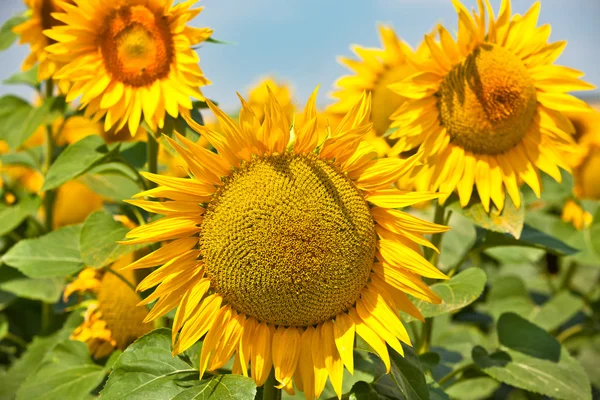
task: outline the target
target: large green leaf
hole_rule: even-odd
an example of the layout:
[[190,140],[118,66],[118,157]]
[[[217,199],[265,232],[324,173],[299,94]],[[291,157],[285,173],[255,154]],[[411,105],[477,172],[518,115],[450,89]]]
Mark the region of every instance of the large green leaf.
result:
[[541,249],[560,256],[575,254],[578,250],[556,238],[525,224],[519,240],[510,235],[501,233],[478,229],[478,239],[475,246],[483,249],[501,246],[523,246]]
[[74,225],[61,228],[38,238],[21,240],[14,246],[2,257],[2,261],[11,266],[16,268],[26,275],[33,278],[37,278],[60,277],[78,272],[84,265],[81,258],[79,240],[81,229],[81,225]]
[[469,219],[457,213],[453,213],[449,221],[450,231],[444,234],[440,254],[438,265],[441,270],[446,271],[456,265],[469,250],[475,242],[476,238],[476,232],[475,227]]
[[0,160],[3,165],[19,165],[27,167],[33,169],[38,170],[40,166],[41,152],[42,148],[40,147],[28,148],[22,151],[16,152],[12,152],[4,154],[0,156]]
[[519,352],[509,349],[490,354],[483,347],[475,347],[472,356],[477,366],[485,373],[497,380],[512,386],[558,399],[570,400],[574,399],[591,400],[591,387],[588,379],[583,369],[576,360],[571,357],[566,350],[562,349],[559,362],[554,362],[529,356]]
[[[486,274],[480,268],[470,268],[461,272],[447,281],[442,283],[437,283],[431,286],[432,290],[436,292],[442,299],[442,304],[431,304],[418,299],[413,299],[414,303],[421,312],[426,318],[452,312],[462,308],[470,304],[479,298],[485,287],[486,279]],[[403,320],[408,322],[416,319],[408,315],[403,315]]]
[[558,341],[541,328],[514,313],[505,313],[499,319],[497,323],[497,330],[499,343],[506,348],[512,349],[539,359],[544,359],[555,362],[559,361],[561,349]]
[[135,250],[137,246],[121,245],[115,242],[124,240],[126,234],[129,230],[120,223],[114,220],[112,215],[104,211],[97,211],[88,216],[81,229],[80,244],[81,257],[86,266],[94,268],[100,268],[113,262],[125,255]]
[[16,400],[26,400],[30,399],[47,400],[78,399],[85,396],[102,382],[106,373],[103,367],[96,364],[91,360],[86,344],[79,341],[66,340],[59,343],[44,357],[36,371],[27,378],[17,392]]
[[591,388],[588,378],[583,369],[555,339],[541,328],[527,321],[514,313],[508,313],[501,316],[497,325],[498,339],[501,345],[500,351],[490,354],[483,348],[478,346],[473,349],[472,354],[473,360],[482,371],[501,382],[523,389],[555,398],[568,400],[573,399],[591,399]]
[[16,73],[12,75],[8,78],[3,81],[4,84],[22,84],[27,85],[33,88],[38,88],[39,84],[37,77],[38,77],[38,67],[37,65],[27,71],[24,71]]
[[390,351],[391,361],[391,377],[395,385],[395,389],[407,400],[430,400],[429,392],[424,373],[422,369],[418,358],[414,351],[411,347],[403,345],[405,356],[401,356],[394,351]]
[[[65,284],[65,279],[61,277],[42,279],[36,279],[27,277],[17,270],[6,265],[0,266],[0,293],[12,295],[12,296],[41,301],[48,303],[56,303],[59,299]],[[6,299],[10,301],[10,296]]]
[[53,189],[83,174],[101,162],[109,156],[110,152],[108,148],[101,137],[94,135],[90,135],[67,147],[52,165],[47,174],[42,190],[44,191]]
[[486,376],[481,377],[477,377],[460,381],[454,384],[446,390],[448,395],[455,399],[468,400],[475,400],[491,398],[493,393],[500,387],[500,383],[496,380]]
[[102,400],[145,400],[149,398],[160,399],[172,399],[177,395],[199,384],[198,377],[199,373],[193,366],[180,357],[173,357],[171,353],[171,333],[169,329],[162,328],[154,331],[140,338],[125,350],[118,359],[101,394]]
[[529,318],[534,323],[548,331],[556,329],[573,317],[578,312],[582,310],[585,304],[583,300],[579,297],[575,296],[567,291],[563,291],[554,295],[545,303],[540,307],[535,307]]
[[253,380],[250,378],[237,375],[220,375],[211,379],[200,381],[198,385],[192,387],[176,395],[172,400],[207,400],[211,399],[216,400],[254,400],[256,393],[256,386]]
[[7,95],[0,98],[0,140],[5,140],[13,150],[17,145],[13,144],[19,141],[20,137],[20,133],[24,122],[27,118],[33,108],[27,101],[19,97],[12,95]]
[[15,206],[6,206],[0,203],[0,236],[4,235],[10,232],[18,226],[29,216],[33,216],[36,214],[42,200],[36,196],[23,197]]
[[496,232],[509,234],[518,240],[523,229],[525,217],[525,211],[524,207],[517,208],[512,201],[509,196],[506,196],[504,207],[501,212],[492,204],[490,208],[490,212],[486,212],[482,204],[478,201],[468,205],[464,208],[460,207],[460,204],[454,203],[451,207],[452,210],[460,213],[471,220],[477,225],[487,230]]
[[40,126],[44,126],[52,123],[63,116],[66,105],[64,97],[53,97],[45,100],[39,107],[30,107],[28,112],[21,121],[15,121],[16,125],[14,131],[6,135],[6,141],[10,148],[16,148],[25,142]]
[[115,162],[101,164],[92,168],[79,179],[87,186],[96,193],[106,198],[113,200],[120,201],[131,198],[135,194],[141,190],[136,181],[136,176],[123,164]]
[[0,400],[13,400],[18,389],[25,379],[36,370],[41,360],[45,358],[46,354],[54,348],[56,344],[68,338],[76,327],[83,321],[82,317],[76,313],[72,313],[67,320],[62,329],[49,336],[34,338],[22,356],[5,371],[0,371]]
[[26,15],[20,14],[22,15],[17,15],[10,18],[0,27],[0,51],[6,50],[8,48],[13,44],[17,37],[17,35],[11,30],[16,26],[26,21],[27,19]]

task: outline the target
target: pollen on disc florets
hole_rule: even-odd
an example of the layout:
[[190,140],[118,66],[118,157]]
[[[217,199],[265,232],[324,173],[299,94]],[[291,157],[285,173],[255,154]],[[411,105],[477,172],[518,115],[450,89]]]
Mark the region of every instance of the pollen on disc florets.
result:
[[447,130],[453,143],[476,154],[497,154],[505,152],[517,145],[533,123],[536,112],[536,90],[533,80],[521,60],[503,47],[490,44],[482,44],[477,48],[462,62],[453,67],[441,84],[437,94],[441,123]]
[[199,244],[207,275],[211,279],[212,287],[238,311],[262,321],[284,326],[306,326],[320,323],[347,309],[354,304],[368,280],[374,258],[376,243],[374,224],[368,205],[356,187],[332,163],[310,156],[287,154],[258,157],[243,165],[229,176],[209,204],[203,220]]
[[136,87],[148,85],[159,79],[165,78],[169,73],[174,51],[173,39],[170,30],[168,21],[163,15],[157,15],[145,6],[139,5],[137,6],[122,6],[107,17],[102,34],[100,36],[100,46],[106,69],[114,78],[125,84]]

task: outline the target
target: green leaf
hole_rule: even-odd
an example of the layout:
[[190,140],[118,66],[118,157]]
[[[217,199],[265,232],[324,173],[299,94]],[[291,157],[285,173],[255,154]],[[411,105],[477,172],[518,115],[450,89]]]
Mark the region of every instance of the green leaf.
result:
[[206,39],[207,44],[208,43],[218,44],[227,45],[231,45],[236,43],[223,41],[210,37]]
[[529,295],[526,287],[522,279],[516,276],[507,275],[497,278],[493,283],[487,296],[486,307],[495,319],[497,319],[506,312],[514,312],[524,317],[526,317],[532,313],[534,309],[534,305]]
[[0,156],[0,162],[4,165],[19,165],[27,167],[35,170],[39,170],[40,165],[41,153],[41,146],[33,148],[29,148],[23,151],[7,153]]
[[[420,310],[424,317],[433,317],[458,310],[470,304],[479,298],[485,287],[486,279],[486,274],[480,268],[468,268],[445,282],[441,283],[437,283],[431,286],[432,290],[438,294],[442,299],[442,304],[431,304],[418,299],[413,299],[415,306]],[[403,320],[408,322],[416,319],[408,315],[403,315]]]
[[40,85],[37,79],[38,75],[38,67],[37,65],[27,71],[15,73],[8,78],[3,81],[4,84],[24,84],[29,86],[33,88],[36,88]]
[[477,247],[488,248],[500,246],[523,246],[541,249],[560,256],[575,254],[578,250],[570,246],[558,239],[548,235],[526,224],[525,223],[521,236],[518,240],[508,234],[504,234],[488,231],[478,229],[478,238]]
[[101,164],[91,169],[84,175],[80,179],[83,183],[96,193],[102,196],[113,200],[120,201],[131,198],[132,196],[140,191],[140,187],[136,181],[136,177],[128,167],[121,163],[115,162],[109,162],[111,163]]
[[444,234],[442,245],[440,251],[439,266],[442,271],[447,271],[458,263],[469,250],[475,242],[476,238],[476,231],[472,222],[467,218],[457,213],[453,213],[449,222],[450,230]]
[[7,317],[3,314],[0,314],[0,340],[4,339],[8,333],[9,331],[9,325]]
[[256,386],[253,380],[250,378],[237,375],[220,375],[208,380],[202,380],[199,384],[184,391],[173,397],[173,400],[206,400],[210,399],[219,400],[245,400],[243,399],[254,400],[256,393]]
[[81,175],[100,163],[109,156],[110,153],[108,148],[101,137],[94,135],[90,135],[67,147],[60,155],[50,168],[41,191],[45,191],[53,189]]
[[80,239],[80,246],[81,256],[85,265],[92,268],[99,268],[112,263],[121,257],[135,250],[140,246],[121,245],[115,242],[124,240],[126,234],[129,230],[120,223],[114,220],[113,216],[105,211],[97,211],[89,215],[82,227]]
[[20,225],[28,216],[35,216],[42,200],[36,196],[29,196],[20,200],[20,202],[13,206],[6,206],[0,203],[0,237],[10,232]]
[[380,396],[376,390],[369,384],[360,380],[359,382],[355,383],[351,389],[348,395],[348,400],[378,400],[387,399],[387,397]]
[[46,354],[54,348],[56,344],[68,338],[76,327],[82,322],[83,318],[78,313],[72,313],[67,320],[64,326],[57,332],[49,336],[43,337],[35,337],[19,360],[13,363],[9,369],[5,371],[0,371],[0,399],[14,399],[17,391],[20,386],[27,377],[34,372]]
[[94,364],[90,357],[86,344],[79,341],[65,340],[54,347],[52,351],[45,356],[37,370],[29,376],[18,390],[16,400],[26,400],[30,399],[47,400],[80,399],[98,386],[104,378],[105,374],[103,367]]
[[0,27],[0,51],[6,50],[13,44],[17,37],[17,35],[11,30],[16,26],[28,20],[25,15],[21,14],[22,15],[17,15],[10,18]]
[[500,344],[505,347],[539,359],[543,359],[555,362],[559,361],[561,349],[557,340],[541,328],[514,313],[505,313],[499,319],[497,325],[498,339]]
[[125,350],[118,359],[101,394],[102,400],[145,400],[149,398],[160,399],[166,398],[171,399],[182,392],[198,384],[198,371],[180,357],[173,357],[171,353],[171,330],[162,327],[140,338]]
[[20,132],[23,126],[24,122],[28,117],[33,108],[31,104],[25,100],[19,97],[11,95],[0,97],[0,139],[5,140],[10,147],[14,149],[17,146],[13,144],[19,141]]
[[44,103],[38,107],[31,107],[24,120],[20,121],[20,128],[5,138],[10,148],[15,148],[19,146],[29,139],[34,132],[41,126],[51,124],[63,115],[66,105],[64,97],[53,97],[44,101]]
[[394,351],[390,351],[391,361],[391,377],[396,386],[396,389],[408,400],[418,399],[421,400],[430,400],[429,392],[424,373],[420,365],[419,359],[412,348],[403,344],[404,356],[400,355]]
[[63,277],[78,272],[84,265],[81,258],[79,240],[81,229],[81,225],[75,225],[62,228],[38,238],[21,240],[6,253],[2,258],[3,262],[17,269],[26,275],[33,278]]
[[6,265],[0,266],[0,293],[4,293],[5,298],[7,293],[13,296],[34,300],[38,300],[48,303],[56,303],[59,299],[66,280],[62,278],[35,279],[27,277],[17,270]]
[[446,389],[446,393],[453,398],[464,400],[475,400],[491,398],[493,393],[500,387],[500,383],[494,379],[484,376],[465,380],[462,380],[452,385],[450,388]]
[[587,231],[586,237],[589,241],[592,249],[596,255],[600,258],[600,209],[598,209],[593,218],[592,224]]
[[532,322],[548,331],[556,329],[573,317],[578,312],[583,309],[585,303],[581,298],[573,295],[567,291],[563,291],[557,294],[556,294],[540,307],[536,309],[530,317]]
[[554,398],[568,400],[574,399],[591,400],[591,387],[588,379],[582,367],[569,354],[565,349],[561,350],[559,362],[554,362],[543,359],[538,359],[510,349],[490,354],[483,348],[478,346],[473,349],[472,356],[473,360],[482,371],[493,378],[509,385]]
[[500,213],[493,203],[490,208],[490,213],[486,212],[483,206],[479,201],[464,208],[461,207],[459,203],[455,203],[450,206],[452,210],[460,213],[471,220],[477,225],[487,230],[502,233],[506,233],[511,235],[518,240],[523,229],[525,217],[525,207],[517,208],[512,201],[510,196],[506,196],[504,207]]

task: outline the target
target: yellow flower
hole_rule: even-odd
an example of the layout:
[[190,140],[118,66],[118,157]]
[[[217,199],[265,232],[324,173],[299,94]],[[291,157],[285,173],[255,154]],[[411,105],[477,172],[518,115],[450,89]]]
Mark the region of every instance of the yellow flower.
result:
[[[104,272],[99,279],[100,273],[96,270],[85,269],[79,275],[77,279],[65,289],[65,297],[75,291],[90,291],[96,294],[96,300],[91,303],[86,311],[84,322],[71,334],[71,339],[87,343],[90,353],[97,358],[107,357],[115,349],[123,350],[136,339],[152,330],[154,325],[143,322],[148,313],[146,309],[136,306],[140,299],[135,292],[117,276],[109,272]],[[119,269],[133,261],[135,257],[131,254],[122,258],[113,264],[111,268]],[[137,283],[133,271],[125,271],[122,276],[133,284]]]
[[439,41],[434,40],[434,35],[427,35],[426,40],[430,53],[429,61],[419,63],[420,72],[389,87],[400,95],[410,98],[396,114],[400,139],[407,143],[407,150],[418,141],[428,160],[429,168],[424,173],[431,189],[449,193],[457,189],[462,207],[469,203],[474,184],[485,209],[489,211],[490,199],[501,211],[507,192],[515,205],[520,206],[519,186],[525,181],[539,198],[541,190],[539,169],[560,182],[561,175],[558,167],[569,170],[562,151],[573,151],[572,125],[562,112],[588,110],[588,105],[565,92],[594,88],[579,79],[583,74],[576,70],[552,64],[563,50],[566,42],[547,43],[551,26],[536,27],[540,4],[536,2],[524,16],[511,16],[511,0],[503,0],[499,17],[495,18],[489,2],[478,1],[479,13],[472,16],[458,0],[452,0],[459,15],[458,39],[454,40],[445,28],[439,27]]
[[25,5],[28,7],[28,20],[13,28],[13,32],[19,35],[19,44],[29,44],[31,52],[25,60],[22,66],[23,71],[29,70],[37,63],[39,63],[38,77],[38,81],[49,79],[57,70],[59,66],[56,61],[50,59],[46,50],[47,46],[55,42],[44,35],[43,31],[64,24],[55,18],[52,14],[61,10],[60,3],[73,4],[73,2],[68,0],[24,0]]
[[591,225],[593,220],[593,216],[588,212],[583,209],[579,204],[572,200],[568,200],[565,204],[563,208],[561,219],[565,222],[574,224],[573,225],[576,229],[581,230]]
[[56,196],[54,203],[54,209],[53,223],[54,229],[64,226],[83,222],[93,212],[102,209],[103,205],[103,198],[91,190],[83,183],[77,180],[73,180],[65,183],[57,189]]
[[67,101],[72,101],[81,96],[81,104],[86,110],[86,116],[92,116],[98,120],[104,116],[105,130],[115,126],[118,131],[127,124],[132,135],[137,132],[142,116],[152,130],[163,127],[166,114],[175,118],[182,113],[188,113],[192,106],[191,98],[204,99],[198,87],[209,83],[198,65],[199,59],[193,47],[210,37],[212,29],[190,27],[185,24],[201,12],[201,8],[189,9],[195,1],[187,1],[171,7],[169,0],[74,0],[76,6],[64,6],[65,13],[57,13],[53,16],[66,24],[43,32],[58,43],[46,47],[53,59],[65,65],[53,77],[61,81],[61,88],[68,87]]
[[320,396],[328,377],[340,397],[344,365],[352,373],[354,340],[357,333],[376,350],[389,371],[390,361],[386,344],[402,354],[401,342],[411,344],[397,310],[423,319],[406,294],[437,304],[441,300],[420,278],[447,278],[422,257],[419,245],[432,246],[422,235],[445,231],[446,227],[422,221],[398,209],[440,196],[435,193],[402,192],[389,186],[413,167],[417,159],[377,159],[376,153],[363,151],[360,142],[370,129],[370,95],[364,95],[330,134],[319,133],[314,92],[305,109],[307,123],[295,126],[291,136],[290,122],[272,93],[262,125],[243,98],[238,124],[209,102],[223,133],[199,125],[186,116],[189,125],[208,139],[218,155],[179,135],[180,143],[167,139],[188,165],[190,179],[144,174],[159,187],[138,194],[130,203],[166,217],[128,232],[128,244],[168,241],[164,246],[127,267],[133,269],[160,266],[138,285],[139,292],[158,286],[142,303],[156,302],[146,321],[154,319],[177,307],[173,328],[174,354],[181,353],[205,335],[200,358],[200,375],[221,367],[235,355],[233,372],[252,376],[257,385],[263,385],[272,368],[280,386],[292,394],[293,384],[311,400]]
[[290,122],[294,116],[295,107],[292,96],[292,90],[288,84],[278,82],[272,77],[261,78],[261,80],[251,88],[248,94],[248,103],[255,115],[258,121],[262,122],[265,117],[265,107],[268,103],[269,96],[267,88],[269,88],[281,106],[284,114]]
[[358,59],[342,57],[338,60],[356,74],[344,76],[337,80],[336,85],[337,89],[331,95],[338,100],[328,108],[327,112],[342,118],[351,108],[364,91],[371,92],[372,96],[372,113],[371,118],[376,136],[382,136],[387,132],[391,122],[390,118],[407,99],[389,90],[388,85],[398,82],[418,71],[416,67],[408,62],[407,54],[413,54],[413,50],[404,42],[397,37],[392,27],[385,25],[379,25],[379,32],[382,48],[366,48],[356,45],[352,48]]
[[577,198],[586,199],[600,200],[600,177],[598,173],[600,170],[600,112],[594,110],[593,112],[581,113],[567,113],[567,115],[575,127],[578,150],[576,154],[569,157],[569,166],[573,169],[574,183],[574,193]]

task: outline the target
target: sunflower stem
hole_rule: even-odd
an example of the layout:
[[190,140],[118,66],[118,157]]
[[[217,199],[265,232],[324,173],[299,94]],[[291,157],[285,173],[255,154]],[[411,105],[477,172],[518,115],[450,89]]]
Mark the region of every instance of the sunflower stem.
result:
[[[51,231],[53,227],[53,219],[54,217],[53,212],[55,197],[55,193],[52,189],[45,192],[43,201],[45,214],[45,218],[44,225],[47,232]],[[52,164],[55,144],[52,132],[52,127],[49,123],[46,128],[45,154],[43,174],[46,176]],[[53,81],[49,78],[46,82],[46,87],[45,98],[46,100],[52,97],[53,93]]]
[[282,396],[282,392],[281,389],[276,388],[277,382],[274,373],[274,369],[271,369],[269,376],[266,381],[262,388],[263,390],[263,400],[281,400]]
[[[158,172],[158,162],[159,144],[153,133],[149,133],[147,143],[147,154],[148,172],[155,174]],[[149,186],[152,188],[158,186],[153,182],[149,182]]]
[[46,334],[50,333],[53,314],[54,316],[53,304],[44,302],[42,302],[41,319],[41,333]]
[[439,385],[442,386],[456,376],[476,366],[474,365],[476,364],[470,363],[463,366],[452,371],[440,379],[438,382]]
[[579,264],[575,262],[571,262],[571,263],[568,268],[564,275],[560,285],[560,289],[568,289],[570,285],[572,279],[576,272],[578,268]]
[[[448,214],[448,218],[446,218],[445,207],[436,202],[434,219],[433,223],[440,225],[446,224],[449,219],[450,213]],[[438,249],[440,249],[444,232],[440,232],[432,235],[431,243]],[[431,249],[429,261],[436,267],[439,259],[439,254]]]

